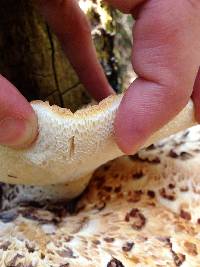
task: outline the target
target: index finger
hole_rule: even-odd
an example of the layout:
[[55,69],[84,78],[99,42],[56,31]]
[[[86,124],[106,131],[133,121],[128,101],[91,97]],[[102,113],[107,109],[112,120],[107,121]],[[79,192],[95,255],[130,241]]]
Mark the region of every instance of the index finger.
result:
[[49,24],[56,34],[60,40],[63,46],[64,50],[72,65],[75,69],[81,81],[92,96],[97,100],[101,100],[109,95],[114,93],[108,82],[103,70],[97,58],[96,51],[92,39],[91,35],[91,31],[89,23],[85,15],[80,8],[77,2],[73,0],[63,1],[49,0],[51,1],[43,0],[36,0],[42,13],[45,17]]

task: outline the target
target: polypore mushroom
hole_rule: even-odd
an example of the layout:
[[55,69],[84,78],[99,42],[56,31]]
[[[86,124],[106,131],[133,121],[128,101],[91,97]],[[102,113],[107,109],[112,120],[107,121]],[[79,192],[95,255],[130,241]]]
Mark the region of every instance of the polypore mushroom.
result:
[[[89,180],[93,171],[98,167],[108,161],[123,155],[122,151],[117,147],[114,137],[114,127],[113,125],[116,113],[123,95],[109,97],[97,105],[91,106],[73,113],[71,111],[55,106],[50,106],[47,102],[37,101],[31,103],[38,117],[39,129],[39,134],[37,140],[30,148],[21,150],[16,150],[2,146],[0,146],[0,181],[12,184],[22,184],[40,186],[56,184],[61,188],[60,184],[65,184],[66,188],[65,194],[71,198],[79,194],[83,191]],[[144,145],[147,146],[161,139],[191,126],[195,124],[192,101],[170,122],[152,136],[149,139]]]

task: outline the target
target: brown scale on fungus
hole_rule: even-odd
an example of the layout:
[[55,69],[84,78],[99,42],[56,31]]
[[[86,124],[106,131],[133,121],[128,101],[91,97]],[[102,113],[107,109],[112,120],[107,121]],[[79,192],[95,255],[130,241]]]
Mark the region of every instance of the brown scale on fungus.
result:
[[182,138],[186,139],[185,138],[187,137],[189,137],[187,136],[191,133],[190,132],[188,129],[187,131],[185,131],[181,137]]
[[180,186],[180,191],[183,192],[188,192],[189,191],[189,187],[187,186],[182,186],[181,188]]
[[155,198],[155,192],[152,190],[148,190],[147,193],[147,195],[151,198]]
[[1,244],[0,245],[0,249],[2,249],[4,251],[8,250],[8,249],[11,244],[11,242],[10,241],[6,241]]
[[156,149],[156,146],[153,144],[149,146],[144,150],[148,151],[151,151]]
[[111,192],[113,188],[110,186],[105,186],[104,185],[103,190],[109,193]]
[[106,173],[111,167],[111,165],[107,164],[103,167],[103,169]]
[[168,155],[170,157],[175,159],[186,160],[190,159],[194,156],[193,155],[187,152],[183,151],[181,153],[177,153],[174,149],[171,149]]
[[160,236],[156,237],[157,239],[158,240],[161,242],[163,242],[167,244],[169,247],[170,238],[165,236]]
[[[6,263],[6,267],[19,267],[24,266],[20,263],[17,263],[17,261],[23,258],[24,258],[24,256],[20,254],[17,253],[10,261]],[[22,265],[19,265],[20,264]]]
[[118,193],[117,198],[118,196],[118,200],[119,199],[124,197],[124,193],[123,192],[119,192],[121,193]]
[[117,186],[116,188],[115,186],[114,192],[116,193],[120,193],[122,189],[122,187],[121,186]]
[[111,196],[109,194],[107,197],[106,195],[105,201],[108,202],[111,200]]
[[134,208],[130,211],[130,212],[126,214],[125,219],[126,222],[131,222],[131,225],[134,230],[140,230],[144,227],[146,223],[146,219],[144,215],[138,210],[140,209]]
[[180,155],[181,160],[188,160],[194,157],[193,156],[193,155],[187,152],[181,152]]
[[171,183],[168,185],[169,190],[170,189],[173,189],[177,186],[175,184]]
[[97,188],[101,188],[105,183],[105,177],[103,176],[98,176],[100,177],[95,177],[95,184]]
[[55,255],[54,251],[53,251],[49,249],[47,251],[48,254]]
[[135,155],[130,155],[129,158],[133,161],[142,161],[140,158],[138,154],[133,154]]
[[160,195],[164,198],[168,200],[173,201],[175,200],[175,192],[172,192],[168,193],[165,188],[163,188],[159,190]]
[[132,173],[132,178],[135,180],[142,178],[144,175],[145,174],[141,171],[137,172],[133,174]]
[[25,218],[36,221],[40,222],[41,224],[52,223],[56,223],[60,222],[60,218],[55,216],[54,214],[48,211],[44,210],[39,210],[30,207],[30,208],[25,209],[20,211],[21,215]]
[[180,142],[176,142],[174,143],[174,147],[179,147],[185,144],[185,141],[178,141]]
[[156,203],[154,202],[148,202],[147,205],[153,207],[157,206],[156,205]]
[[68,236],[64,237],[65,242],[70,242],[73,238],[73,236]]
[[141,190],[136,190],[138,191],[132,191],[134,192],[130,191],[130,192],[128,200],[128,202],[132,202],[135,203],[140,201],[143,193]]
[[86,205],[84,204],[79,206],[78,206],[76,210],[77,214],[84,210],[86,207]]
[[101,215],[103,217],[111,216],[112,214],[112,212],[108,212]]
[[45,259],[45,254],[42,252],[41,251],[40,257],[42,260]]
[[35,245],[30,243],[26,241],[25,244],[26,247],[29,253],[31,253],[35,252]]
[[192,220],[191,219],[191,214],[189,212],[182,209],[181,209],[180,213],[180,217],[188,221]]
[[110,243],[114,242],[116,240],[114,238],[110,237],[105,237],[104,240],[105,242]]
[[198,254],[198,252],[196,244],[192,243],[188,241],[185,241],[184,246],[187,251],[187,253],[193,256],[197,256]]
[[161,161],[159,157],[155,157],[154,159],[148,161],[148,162],[153,164],[157,164],[161,163]]
[[122,250],[125,252],[130,252],[132,249],[134,245],[134,242],[127,242],[122,246]]
[[194,149],[193,152],[198,153],[200,153],[200,149]]
[[100,245],[102,243],[98,240],[94,240],[91,242],[95,245]]
[[172,253],[175,265],[177,266],[181,266],[184,262],[186,258],[186,256],[184,254],[180,253],[175,253],[173,250]]
[[121,262],[115,258],[113,258],[107,265],[107,267],[126,267],[121,263],[123,262]]
[[161,161],[159,157],[156,157],[150,160],[151,159],[145,158],[146,159],[141,158],[138,154],[136,154],[132,156],[129,156],[130,159],[134,161],[144,162],[152,164],[157,164],[161,163]]
[[125,222],[129,222],[130,220],[130,216],[128,212],[125,216]]
[[56,251],[59,256],[65,258],[77,258],[74,254],[72,249],[68,247],[67,246],[64,250],[60,251],[58,250]]
[[184,262],[186,260],[186,256],[184,254],[180,253],[176,253],[173,249],[172,243],[170,239],[170,238],[166,240],[172,254],[173,259],[175,264],[175,266],[181,266]]
[[177,151],[176,153],[174,149],[171,149],[168,155],[169,157],[174,158],[178,158],[179,156],[177,153]]

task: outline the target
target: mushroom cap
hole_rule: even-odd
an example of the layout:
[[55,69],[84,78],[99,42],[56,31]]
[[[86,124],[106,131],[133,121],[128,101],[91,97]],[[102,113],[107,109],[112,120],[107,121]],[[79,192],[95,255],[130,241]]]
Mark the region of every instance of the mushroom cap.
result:
[[[123,267],[185,266],[194,267],[200,266],[200,241],[199,237],[200,227],[200,181],[199,177],[200,165],[200,127],[196,126],[187,131],[171,137],[147,148],[132,157],[122,157],[110,162],[96,170],[88,187],[81,197],[74,202],[69,204],[64,203],[59,205],[37,206],[30,203],[26,206],[18,204],[0,212],[0,267],[8,266],[61,267],[79,267],[83,266],[92,267],[110,267],[114,266]],[[10,200],[4,200],[4,191],[2,202]]]

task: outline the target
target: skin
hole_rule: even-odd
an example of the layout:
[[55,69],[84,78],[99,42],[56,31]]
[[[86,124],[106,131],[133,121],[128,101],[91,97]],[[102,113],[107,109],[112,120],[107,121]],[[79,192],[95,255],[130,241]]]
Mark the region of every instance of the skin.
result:
[[[200,70],[198,74],[200,63],[200,0],[194,0],[125,0],[107,0],[106,2],[122,12],[132,14],[136,19],[136,23],[133,29],[134,44],[131,57],[133,68],[139,77],[127,89],[116,117],[115,124],[116,141],[123,152],[130,154],[135,152],[151,134],[160,128],[175,116],[187,103],[191,96],[194,100],[197,121],[200,121]],[[88,21],[75,0],[34,0],[38,5],[39,10],[44,16],[61,41],[65,52],[78,74],[82,82],[86,87],[91,95],[97,100],[101,100],[114,92],[109,85],[98,61],[90,33],[90,27]],[[16,147],[24,146],[31,143],[37,135],[37,124],[33,111],[28,103],[11,84],[0,76],[0,143]],[[13,120],[6,120],[7,117],[17,119],[18,123],[13,123]]]

